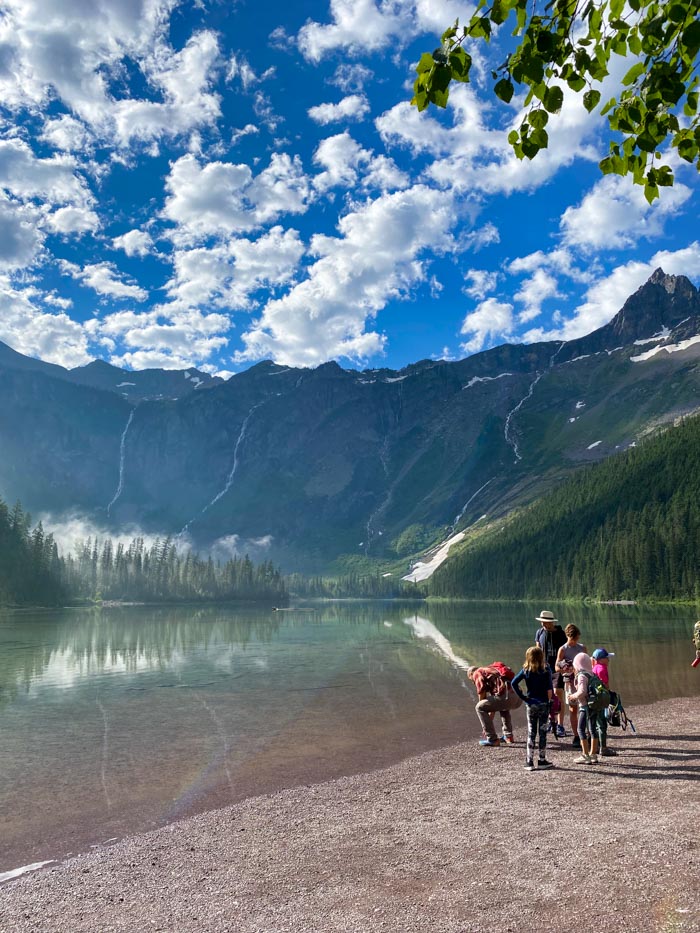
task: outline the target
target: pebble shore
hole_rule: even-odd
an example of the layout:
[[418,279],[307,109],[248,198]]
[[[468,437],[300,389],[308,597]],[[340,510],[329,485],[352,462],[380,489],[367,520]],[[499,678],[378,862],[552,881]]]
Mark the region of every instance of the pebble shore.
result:
[[255,798],[122,841],[0,886],[0,931],[68,933],[154,930],[217,933],[364,933],[368,931],[474,933],[518,931],[676,933],[700,932],[700,699],[686,697],[632,710],[638,734],[611,729],[611,745],[620,753],[593,766],[574,765],[570,741],[551,743],[547,756],[557,765],[553,771],[525,772],[523,734],[514,746],[484,749],[471,741],[423,754],[386,769]]

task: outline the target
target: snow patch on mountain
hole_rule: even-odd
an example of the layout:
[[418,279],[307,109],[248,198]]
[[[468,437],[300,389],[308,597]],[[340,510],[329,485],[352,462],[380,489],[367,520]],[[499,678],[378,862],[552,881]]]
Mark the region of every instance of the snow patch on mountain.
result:
[[678,343],[669,345],[655,347],[639,355],[630,357],[631,362],[642,362],[647,360],[659,353],[664,351],[670,354],[682,351],[687,349],[691,346],[700,343],[700,335],[696,335]]
[[495,380],[514,375],[513,373],[505,372],[494,376],[477,377],[479,376],[472,377],[468,383],[461,388],[466,389],[470,388],[476,384],[482,382],[495,381]]

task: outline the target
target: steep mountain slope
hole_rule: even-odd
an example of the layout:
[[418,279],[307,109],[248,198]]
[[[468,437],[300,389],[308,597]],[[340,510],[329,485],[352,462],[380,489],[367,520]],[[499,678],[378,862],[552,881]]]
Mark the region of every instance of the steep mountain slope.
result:
[[643,442],[641,446],[580,471],[547,496],[527,508],[473,536],[432,578],[430,586],[433,595],[457,597],[506,597],[591,596],[606,598],[635,598],[640,597],[699,598],[700,582],[697,572],[700,556],[700,417],[694,416]]
[[109,391],[67,382],[49,371],[11,367],[0,358],[0,494],[10,501],[20,497],[33,511],[80,512],[114,528],[127,523],[160,533],[184,533],[200,547],[230,535],[264,542],[287,568],[320,569],[341,554],[396,557],[393,542],[408,528],[411,541],[437,540],[487,514],[494,517],[536,497],[578,467],[630,446],[655,426],[700,408],[700,296],[687,278],[665,276],[659,269],[608,325],[577,341],[499,347],[457,362],[423,361],[398,372],[386,370],[351,371],[330,362],[311,371],[262,363],[226,381],[173,400],[124,398],[116,385]]

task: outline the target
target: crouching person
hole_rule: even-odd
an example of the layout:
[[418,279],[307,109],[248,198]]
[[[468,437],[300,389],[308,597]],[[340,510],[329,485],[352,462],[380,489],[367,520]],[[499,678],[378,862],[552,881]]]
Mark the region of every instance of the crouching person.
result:
[[519,707],[522,702],[510,685],[514,675],[511,669],[501,662],[494,662],[490,665],[483,667],[472,666],[468,668],[467,675],[474,684],[478,695],[478,700],[475,709],[483,730],[483,737],[478,744],[485,746],[497,746],[501,744],[501,740],[497,734],[494,725],[495,714],[500,713],[504,743],[510,744],[514,742],[511,711]]

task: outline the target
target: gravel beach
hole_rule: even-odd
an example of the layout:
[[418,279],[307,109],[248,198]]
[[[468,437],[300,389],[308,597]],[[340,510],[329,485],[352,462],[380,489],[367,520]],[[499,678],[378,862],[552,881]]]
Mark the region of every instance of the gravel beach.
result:
[[700,721],[697,697],[662,702],[632,710],[638,734],[611,729],[611,744],[620,754],[595,766],[574,765],[570,742],[550,744],[549,755],[557,769],[547,772],[524,772],[524,736],[520,729],[515,746],[484,750],[471,741],[423,754],[386,769],[249,799],[235,806],[194,817],[8,882],[0,890],[0,931],[241,931],[358,931],[559,931],[700,931]]

